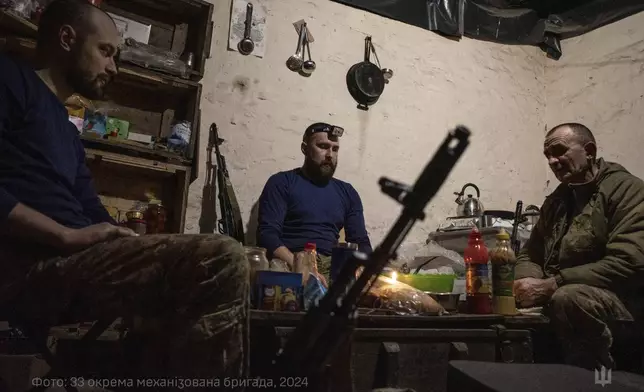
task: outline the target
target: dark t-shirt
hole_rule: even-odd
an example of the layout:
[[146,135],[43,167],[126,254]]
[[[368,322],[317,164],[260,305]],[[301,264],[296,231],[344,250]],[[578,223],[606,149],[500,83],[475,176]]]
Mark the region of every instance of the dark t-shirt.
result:
[[93,186],[90,173],[85,163],[85,153],[76,128],[68,119],[68,114],[64,106],[32,69],[0,54],[0,223],[4,221],[19,201],[67,227],[80,228],[97,223],[113,221],[101,203]]
[[278,173],[270,177],[265,186],[259,201],[258,244],[266,249],[270,257],[279,246],[284,246],[292,252],[298,252],[304,249],[306,242],[316,243],[319,254],[330,255],[339,237],[339,231],[344,227],[346,241],[356,243],[363,252],[370,253],[372,249],[365,226],[362,203],[356,190],[348,183],[334,178],[323,186],[317,185],[303,176],[300,169],[296,169]]

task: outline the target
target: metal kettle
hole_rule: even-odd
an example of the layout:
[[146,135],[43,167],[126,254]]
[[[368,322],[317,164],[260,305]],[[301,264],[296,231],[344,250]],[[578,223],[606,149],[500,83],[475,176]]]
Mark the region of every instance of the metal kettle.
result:
[[[457,211],[457,217],[476,217],[480,216],[484,213],[484,209],[483,205],[479,199],[480,197],[480,193],[479,189],[475,184],[471,183],[466,183],[463,187],[460,192],[456,192],[453,194],[457,195],[457,199],[454,201],[458,204]],[[466,198],[464,198],[466,188],[471,187],[476,190],[476,198],[474,198],[472,194],[468,194]]]

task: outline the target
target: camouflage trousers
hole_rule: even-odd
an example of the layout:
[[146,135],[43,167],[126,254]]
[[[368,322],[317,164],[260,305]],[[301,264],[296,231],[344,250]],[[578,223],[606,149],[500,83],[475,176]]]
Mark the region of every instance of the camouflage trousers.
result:
[[41,252],[24,247],[0,250],[0,306],[16,309],[20,320],[32,320],[52,326],[64,323],[122,318],[142,320],[140,326],[133,335],[141,337],[143,352],[136,377],[187,377],[194,379],[247,377],[249,362],[249,266],[242,246],[232,238],[216,235],[150,235],[122,238],[95,245],[86,250],[67,257],[47,257]]
[[317,257],[318,269],[319,273],[323,275],[327,281],[328,282],[330,282],[331,260],[331,256],[327,256],[318,254]]
[[566,363],[588,369],[596,369],[604,366],[609,369],[613,368],[614,364],[610,351],[613,341],[613,333],[609,327],[623,321],[632,321],[633,317],[622,301],[611,291],[580,284],[573,284],[563,286],[556,290],[545,310],[562,344]]

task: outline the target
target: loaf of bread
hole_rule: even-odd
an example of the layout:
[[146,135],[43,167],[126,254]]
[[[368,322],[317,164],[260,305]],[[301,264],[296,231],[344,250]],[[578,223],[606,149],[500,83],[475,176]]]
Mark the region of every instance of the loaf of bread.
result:
[[389,310],[401,315],[441,315],[444,311],[443,307],[427,294],[406,284],[397,281],[385,276],[379,276],[372,288],[361,298],[360,307],[383,309]]

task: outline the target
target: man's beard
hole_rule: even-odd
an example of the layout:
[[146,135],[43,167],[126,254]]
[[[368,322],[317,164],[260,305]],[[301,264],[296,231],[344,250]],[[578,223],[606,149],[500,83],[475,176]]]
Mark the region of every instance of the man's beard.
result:
[[316,164],[315,162],[306,159],[304,165],[307,174],[315,181],[322,182],[329,181],[333,176],[335,172],[336,168],[335,164],[329,161],[325,161],[320,164]]
[[[75,62],[68,73],[66,78],[69,85],[71,86],[75,93],[79,94],[84,97],[90,99],[102,99],[105,94],[105,87],[109,84],[110,80],[109,76],[101,76],[93,77],[90,75],[80,67],[78,62]],[[105,79],[106,83],[101,86],[99,84],[99,79]]]

